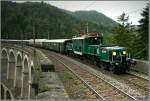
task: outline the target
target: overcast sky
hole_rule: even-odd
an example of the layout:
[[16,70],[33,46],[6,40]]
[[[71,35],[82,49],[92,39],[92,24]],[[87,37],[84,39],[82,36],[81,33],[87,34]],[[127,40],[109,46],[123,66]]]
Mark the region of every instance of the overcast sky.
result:
[[148,0],[146,1],[141,0],[143,1],[43,1],[45,2],[55,6],[59,8],[65,9],[70,11],[85,10],[95,10],[102,13],[111,18],[115,20],[116,21],[117,21],[117,17],[122,14],[123,10],[126,13],[128,13],[130,20],[129,19],[130,23],[132,21],[133,24],[138,24],[138,20],[142,17],[141,16],[140,14],[143,9],[144,8],[146,7],[146,3],[148,3]]

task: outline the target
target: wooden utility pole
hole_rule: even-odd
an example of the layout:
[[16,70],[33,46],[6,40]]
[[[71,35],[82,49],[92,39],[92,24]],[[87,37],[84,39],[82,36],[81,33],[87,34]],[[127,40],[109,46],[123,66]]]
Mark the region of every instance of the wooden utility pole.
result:
[[[36,37],[35,28],[35,24],[33,22],[33,48],[34,46],[33,53],[33,61],[35,68],[37,66],[36,63],[36,54],[35,43]],[[34,79],[31,85],[32,85],[32,88],[34,88],[35,94],[37,99],[38,89],[38,85],[37,76],[34,76]]]
[[88,23],[87,21],[86,28],[86,32],[88,36]]
[[23,50],[23,31],[21,29],[21,44]]
[[[9,37],[8,34],[7,32],[6,38],[8,41]],[[8,42],[7,40],[7,44],[8,46]]]
[[[20,42],[22,50],[21,52],[22,58],[21,57],[22,61],[23,64],[23,32],[21,28],[21,44]],[[22,69],[23,74],[22,77],[22,88],[23,86],[23,79],[25,74],[23,73],[25,72],[23,68]],[[21,98],[23,98],[23,89],[21,89]]]
[[34,60],[35,58],[35,37],[36,39],[35,30],[35,25],[33,23],[33,41],[34,53]]
[[49,30],[48,32],[48,40],[49,38]]

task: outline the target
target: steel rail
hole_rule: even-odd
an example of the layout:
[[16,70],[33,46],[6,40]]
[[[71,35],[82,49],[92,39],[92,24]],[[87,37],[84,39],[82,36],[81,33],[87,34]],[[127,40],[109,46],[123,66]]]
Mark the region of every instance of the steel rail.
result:
[[[85,69],[84,70],[93,75],[107,83],[118,90],[123,93],[129,97],[134,100],[138,100],[136,98],[127,93],[120,89],[119,89],[113,85],[109,82],[102,78],[98,75],[88,71]],[[63,58],[63,57],[55,53],[55,55],[56,55]],[[75,65],[76,65],[76,64],[75,63]],[[82,67],[82,69],[83,69],[83,68]]]
[[149,78],[148,77],[138,76],[140,75],[133,73],[135,72],[127,72],[127,74],[135,76],[144,80],[147,80],[148,82]]
[[[131,84],[138,87],[142,90],[142,89],[148,91],[150,89],[147,87],[141,86],[141,85],[135,82],[129,81],[131,80],[126,79],[126,82],[127,80],[128,84]],[[134,74],[134,72],[132,73],[133,72],[129,73],[131,72],[127,72],[128,75],[134,76],[138,78],[138,79],[141,79],[147,81],[149,80],[148,77],[144,77],[137,74]],[[70,57],[73,59],[75,58]],[[78,61],[78,60],[77,59],[77,61]],[[79,62],[80,62],[80,61],[79,60]],[[94,73],[94,75],[95,75],[95,74]],[[139,81],[140,81],[141,80],[139,80]]]
[[102,78],[98,75],[93,73],[90,73],[94,75],[105,82],[109,84],[113,87],[120,91],[126,95],[134,100],[138,100],[137,99],[129,94],[118,88],[113,85],[109,82]]
[[[135,82],[131,81],[127,79],[125,79],[129,85],[132,84],[133,86],[138,87],[142,90],[145,90],[147,93],[149,89],[148,87],[145,87]],[[140,76],[136,74],[128,72],[126,73],[129,75],[134,76],[138,78],[139,79],[145,80],[146,81],[147,80],[148,82],[148,78],[146,77]],[[70,57],[73,59],[75,58]],[[78,61],[78,60],[77,59],[77,61]],[[80,62],[80,61],[79,60],[79,62]],[[140,83],[140,80],[139,81]],[[137,99],[136,98],[136,100],[137,100]]]
[[106,99],[102,96],[91,86],[84,80],[78,75],[68,66],[63,62],[55,57],[51,55],[53,58],[54,58],[66,67],[68,67],[66,68],[70,71],[78,78],[87,86],[88,86],[88,88],[92,90],[95,94],[103,100],[104,100]]
[[[141,88],[141,89],[148,90],[150,89],[147,87],[142,86],[133,81],[133,82],[129,80],[126,81],[130,82],[135,85]],[[140,76],[139,76],[132,74],[128,73],[129,75],[137,77],[138,79],[144,80],[148,82],[148,80]],[[140,80],[138,81],[141,82]]]

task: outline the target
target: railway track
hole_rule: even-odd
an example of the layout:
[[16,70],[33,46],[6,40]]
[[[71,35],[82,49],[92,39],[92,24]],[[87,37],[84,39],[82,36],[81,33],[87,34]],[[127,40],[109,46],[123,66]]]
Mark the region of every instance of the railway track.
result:
[[136,98],[119,89],[108,82],[99,76],[95,74],[91,73],[88,71],[82,68],[78,65],[75,64],[68,61],[64,58],[62,56],[58,55],[57,54],[53,52],[49,52],[51,56],[61,63],[69,70],[81,80],[84,84],[88,86],[88,88],[90,88],[98,97],[99,98],[103,100],[110,99],[131,99],[136,100]]
[[143,98],[148,96],[149,92],[149,85],[148,87],[149,81],[147,79],[141,78],[141,77],[130,74],[125,75],[127,76],[122,77],[124,81],[125,80],[127,80],[125,81],[129,84],[127,85],[134,86],[134,88],[139,90],[142,94]]
[[115,78],[113,79],[117,79],[118,81],[123,83],[140,92],[141,93],[140,96],[136,97],[139,99],[143,99],[148,97],[149,92],[149,88],[148,86],[149,82],[147,78],[148,77],[142,77],[136,74],[130,73],[125,74],[120,76],[110,73],[109,71],[103,70],[94,65],[90,63],[88,63],[84,61],[84,62],[79,59],[71,57],[74,59],[82,63],[89,65],[89,66],[99,70],[103,73],[109,76]]
[[134,71],[135,70],[130,70],[132,71],[128,72],[128,74],[135,76],[139,78],[141,78],[148,81],[149,79],[149,77],[145,74],[140,74]]
[[122,82],[122,83],[127,85],[133,89],[139,92],[140,92],[140,96],[135,97],[138,99],[143,99],[147,98],[149,94],[148,82],[149,81],[144,79],[133,75],[127,74],[120,76],[112,74],[106,74],[112,77],[120,82]]
[[[66,75],[67,71],[67,70],[77,77],[77,79],[79,79],[83,84],[84,85],[91,91],[87,91],[85,94],[85,97],[83,98],[90,99],[94,99],[98,98],[102,99],[100,95],[99,94],[95,92],[95,90],[90,87],[86,82],[73,71],[66,65],[62,62],[57,59],[51,55],[47,54],[48,52],[47,51],[45,52],[48,57],[52,60],[55,65],[55,68],[57,68],[56,71],[59,72],[63,73],[63,71]],[[73,96],[70,95],[71,98],[75,98],[73,94]],[[73,83],[68,86],[75,84]],[[66,76],[64,75],[59,75],[62,76]],[[74,79],[75,81],[77,80],[75,79]],[[69,91],[68,91],[69,93],[71,92]],[[64,69],[65,68],[67,69]]]
[[128,81],[134,84],[143,89],[148,90],[149,90],[148,83],[149,81],[147,79],[141,78],[141,77],[129,74],[128,76],[127,74],[127,78],[129,78]]

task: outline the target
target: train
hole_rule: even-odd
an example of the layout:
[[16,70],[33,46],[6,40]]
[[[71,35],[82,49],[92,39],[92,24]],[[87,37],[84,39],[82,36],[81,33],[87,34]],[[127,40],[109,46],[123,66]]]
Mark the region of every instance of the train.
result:
[[[71,39],[50,39],[52,40],[44,39],[35,39],[35,45],[33,39],[27,40],[23,40],[24,44],[28,45],[33,46],[33,45],[37,47],[42,48],[48,49],[56,52],[72,56],[76,56],[82,59],[85,59],[91,61],[96,65],[100,67],[105,67],[105,69],[106,69],[113,72],[115,74],[122,74],[128,72],[126,71],[130,71],[131,66],[132,66],[136,65],[136,61],[130,57],[130,54],[126,47],[122,47],[115,45],[105,45],[103,42],[103,34],[101,33],[96,33],[92,32],[94,33],[85,34],[75,37],[74,37]],[[14,41],[19,42],[22,40],[17,41],[17,40]],[[12,41],[14,40],[10,40],[8,41]]]

